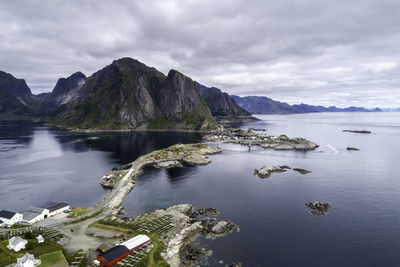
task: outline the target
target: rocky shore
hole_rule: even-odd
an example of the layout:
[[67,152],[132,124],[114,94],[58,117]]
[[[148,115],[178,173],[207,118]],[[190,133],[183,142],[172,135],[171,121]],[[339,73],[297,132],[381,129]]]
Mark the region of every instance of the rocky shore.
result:
[[156,219],[170,217],[171,219],[171,223],[174,227],[160,236],[160,241],[164,244],[166,248],[161,254],[162,258],[172,267],[189,266],[193,264],[201,254],[205,254],[205,250],[201,248],[196,248],[191,245],[194,240],[200,235],[210,235],[218,237],[221,237],[235,231],[239,231],[239,227],[230,221],[225,220],[219,221],[215,218],[208,217],[208,215],[215,216],[219,214],[219,211],[215,209],[202,209],[195,211],[194,206],[187,204],[180,204],[164,209],[157,210],[153,213],[145,215],[147,219]]
[[247,131],[239,129],[231,128],[216,131],[211,134],[204,136],[203,139],[208,141],[239,144],[249,146],[259,146],[264,148],[268,148],[276,150],[293,150],[306,151],[313,150],[319,147],[319,145],[313,142],[303,138],[290,138],[285,135],[275,136],[264,134],[259,134],[255,133],[255,130],[251,129]]

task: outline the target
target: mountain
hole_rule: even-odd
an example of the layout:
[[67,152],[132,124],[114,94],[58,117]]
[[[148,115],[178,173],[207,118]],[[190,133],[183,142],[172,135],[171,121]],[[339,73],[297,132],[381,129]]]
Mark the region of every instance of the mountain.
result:
[[10,74],[0,70],[0,117],[3,118],[25,117],[30,115],[31,111],[30,106],[34,101],[34,97],[31,92],[30,88],[26,84],[25,80],[16,78]]
[[[194,82],[188,77],[172,69],[167,76],[153,68],[147,66],[139,61],[129,58],[121,58],[90,76],[79,90],[78,94],[71,98],[64,98],[60,103],[68,99],[68,104],[59,107],[53,120],[54,123],[81,128],[112,129],[172,129],[195,130],[206,130],[216,128],[218,125],[211,114],[210,110],[202,98]],[[65,96],[65,90],[60,90],[61,94]]]
[[238,105],[249,112],[255,114],[286,114],[299,113],[298,111],[286,103],[281,102],[273,100],[267,97],[251,96],[241,97],[233,95],[231,97],[235,100]]
[[194,82],[199,90],[201,95],[208,106],[213,116],[214,116],[219,120],[236,120],[246,121],[257,120],[256,118],[252,117],[250,113],[242,108],[236,103],[234,99],[230,97],[227,93],[223,92],[219,89],[214,87],[207,87],[197,82]]
[[79,92],[85,83],[86,77],[83,73],[77,72],[66,78],[61,78],[57,81],[56,85],[51,93],[46,96],[44,101],[42,105],[42,111],[48,111],[57,107],[61,105],[66,104],[75,100],[79,97]]
[[361,107],[354,107],[340,108],[333,106],[327,107],[310,105],[306,104],[300,104],[290,105],[286,103],[273,100],[267,97],[261,96],[245,96],[247,97],[231,96],[237,102],[239,106],[254,114],[287,114],[306,113],[329,112],[381,112],[382,110],[378,108],[372,109],[372,110]]

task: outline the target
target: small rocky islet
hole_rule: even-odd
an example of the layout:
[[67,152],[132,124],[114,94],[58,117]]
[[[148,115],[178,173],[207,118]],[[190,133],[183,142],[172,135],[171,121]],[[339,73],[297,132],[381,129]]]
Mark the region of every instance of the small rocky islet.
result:
[[314,215],[327,215],[329,208],[331,208],[331,205],[328,203],[321,202],[317,201],[313,201],[315,202],[305,203],[305,206],[311,209],[310,213]]
[[270,177],[272,173],[279,173],[286,172],[287,170],[291,170],[301,173],[299,174],[304,174],[311,173],[311,171],[305,169],[297,168],[292,168],[288,166],[284,165],[280,165],[282,166],[263,166],[262,168],[258,169],[254,169],[253,175],[257,176],[261,178],[266,178]]

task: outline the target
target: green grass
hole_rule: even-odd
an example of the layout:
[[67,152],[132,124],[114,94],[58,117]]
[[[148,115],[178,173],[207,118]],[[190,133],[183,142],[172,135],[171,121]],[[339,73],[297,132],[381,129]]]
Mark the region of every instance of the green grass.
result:
[[68,222],[64,223],[64,225],[68,225],[78,223],[95,217],[101,213],[102,211],[103,210],[98,210],[100,211],[97,211],[90,215],[82,217],[78,219]]
[[59,251],[63,250],[63,247],[55,242],[45,240],[45,242],[39,244],[36,239],[29,239],[25,249],[18,252],[15,252],[7,248],[8,240],[0,241],[0,267],[7,266],[8,264],[15,263],[18,258],[23,256],[27,252],[34,255],[36,259],[43,254],[47,254],[51,252]]
[[89,208],[81,207],[76,207],[72,209],[70,213],[68,213],[69,217],[71,217],[75,218],[80,216],[88,212],[89,210]]
[[63,251],[57,251],[42,255],[38,258],[40,259],[42,263],[41,263],[40,267],[45,267],[50,266],[56,264],[65,263],[67,267],[68,265],[68,263],[62,252]]

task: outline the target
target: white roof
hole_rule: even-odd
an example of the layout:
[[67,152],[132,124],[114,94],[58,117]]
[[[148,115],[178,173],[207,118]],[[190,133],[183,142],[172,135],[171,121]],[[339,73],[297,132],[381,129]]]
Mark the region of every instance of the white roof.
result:
[[122,243],[120,244],[125,246],[130,250],[131,250],[136,247],[141,245],[151,240],[150,239],[148,236],[144,235],[137,235],[137,236]]

